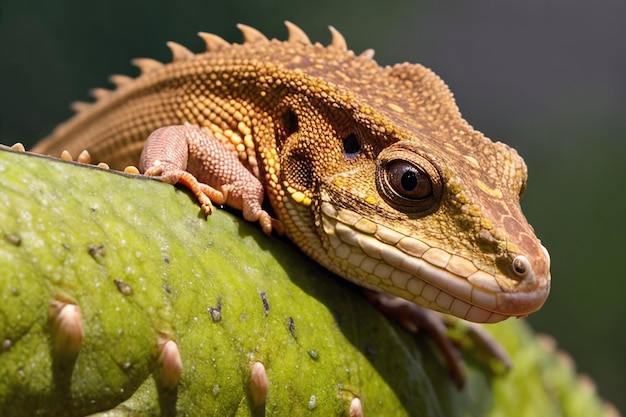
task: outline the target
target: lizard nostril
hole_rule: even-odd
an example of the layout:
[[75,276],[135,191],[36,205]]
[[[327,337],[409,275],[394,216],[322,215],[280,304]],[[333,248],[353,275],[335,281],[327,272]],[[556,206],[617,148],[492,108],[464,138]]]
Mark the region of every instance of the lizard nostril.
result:
[[525,256],[520,255],[514,258],[511,264],[512,270],[514,274],[520,278],[525,278],[532,270],[530,263]]

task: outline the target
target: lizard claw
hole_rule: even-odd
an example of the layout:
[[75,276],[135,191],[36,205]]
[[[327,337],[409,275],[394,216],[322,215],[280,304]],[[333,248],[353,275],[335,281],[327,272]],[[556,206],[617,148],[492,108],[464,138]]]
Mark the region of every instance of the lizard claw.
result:
[[282,222],[277,219],[271,218],[271,223],[273,230],[275,230],[279,236],[284,234],[284,228]]
[[447,329],[461,323],[466,324],[464,331],[475,343],[479,347],[484,350],[490,358],[494,358],[507,369],[511,367],[511,362],[507,354],[494,338],[481,327],[473,323],[467,323],[463,321],[431,310],[387,293],[365,290],[367,298],[384,314],[396,320],[410,332],[415,333],[420,329],[427,331],[443,356],[450,370],[451,377],[459,389],[463,387],[465,380],[465,369],[463,359],[459,356],[459,351]]
[[212,213],[212,203],[207,199],[208,201],[201,203],[201,209],[204,213],[206,216],[210,216]]
[[265,210],[262,210],[259,216],[258,221],[263,231],[267,236],[271,235],[272,231],[276,231],[277,234],[281,235],[284,233],[284,229],[282,223],[277,219],[272,218]]
[[159,163],[155,164],[144,171],[144,175],[151,176],[159,176],[162,181],[172,184],[180,184],[190,190],[198,200],[201,206],[202,211],[208,216],[212,214],[213,201],[217,204],[222,204],[226,201],[223,193],[206,184],[199,182],[193,175],[186,171],[178,169],[169,169],[163,164]]

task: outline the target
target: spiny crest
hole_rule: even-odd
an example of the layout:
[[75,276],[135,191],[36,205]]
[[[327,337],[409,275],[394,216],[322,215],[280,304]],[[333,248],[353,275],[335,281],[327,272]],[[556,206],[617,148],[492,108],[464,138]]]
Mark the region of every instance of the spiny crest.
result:
[[75,112],[77,113],[86,110],[92,106],[92,103],[81,101],[75,101],[71,103],[70,104],[70,109]]
[[229,42],[217,35],[209,33],[203,32],[199,32],[198,35],[205,43],[207,52],[213,52],[221,49],[230,46]]
[[165,43],[172,52],[173,62],[185,61],[191,59],[196,55],[194,53],[184,46],[172,41]]
[[[205,42],[206,52],[214,52],[233,45],[217,35],[203,32],[199,32],[198,36]],[[262,32],[250,26],[238,23],[237,27],[242,33],[244,40],[244,44],[263,42],[268,42],[269,40]],[[286,21],[285,24],[288,31],[288,38],[286,42],[299,43],[310,45],[312,44],[309,38],[303,30],[293,23]],[[172,54],[172,62],[184,61],[196,57],[194,53],[185,47],[175,42],[170,41],[166,43]],[[139,68],[142,74],[151,72],[162,67],[165,64],[150,58],[137,58],[131,62]],[[344,51],[348,50],[347,44],[345,39],[339,31],[333,27],[329,26],[332,38],[331,42],[328,47]],[[362,55],[368,57],[373,57],[373,50],[367,49]],[[114,84],[118,85],[117,75],[116,78],[111,80]],[[126,80],[120,80],[125,85]]]
[[238,24],[237,27],[242,33],[245,43],[251,43],[268,41],[268,38],[262,33],[256,29],[252,27],[242,24]]
[[296,25],[288,21],[284,21],[288,31],[288,42],[297,42],[309,45],[312,43],[304,31]]
[[164,64],[154,59],[150,58],[135,58],[130,62],[137,67],[138,67],[142,74],[149,73],[156,70],[163,68]]
[[97,100],[101,99],[107,96],[112,93],[112,90],[108,90],[104,88],[100,88],[96,87],[98,88],[93,88],[89,91],[89,95],[96,99]]
[[109,77],[109,81],[113,84],[118,88],[124,85],[126,85],[132,82],[133,78],[129,76],[125,75],[118,74],[114,74]]
[[328,26],[331,33],[332,38],[331,42],[329,46],[343,51],[347,51],[348,49],[346,40],[340,32],[332,26]]
[[[94,88],[88,93],[98,101],[108,97],[118,89],[132,84],[134,78],[124,75],[115,74],[109,77],[109,81],[116,87],[113,91],[101,88]],[[199,32],[198,35],[205,43],[206,52],[216,52],[234,45],[214,34]],[[243,45],[270,41],[262,32],[252,27],[238,23],[237,28],[241,31],[244,40]],[[140,76],[162,69],[166,64],[151,58],[135,58],[130,62],[140,70]],[[166,43],[172,54],[172,63],[186,61],[198,56],[183,45],[171,41]],[[310,39],[302,29],[289,21],[285,21],[288,33],[288,39],[284,42],[312,45]],[[347,42],[341,33],[332,26],[328,26],[331,34],[331,43],[326,47],[340,51],[349,52]],[[76,112],[82,111],[92,106],[93,103],[79,101],[71,104],[71,108]],[[359,55],[372,60],[375,51],[368,49]]]

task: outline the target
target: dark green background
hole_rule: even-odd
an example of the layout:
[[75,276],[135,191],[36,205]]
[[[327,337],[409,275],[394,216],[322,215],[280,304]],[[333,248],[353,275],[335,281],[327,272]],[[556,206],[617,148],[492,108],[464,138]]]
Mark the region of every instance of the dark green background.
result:
[[545,307],[530,318],[536,330],[554,335],[561,347],[573,355],[580,371],[591,375],[598,385],[599,393],[624,411],[626,403],[623,393],[626,386],[626,304],[623,300],[626,292],[626,189],[626,23],[626,3],[616,0],[582,1],[443,1],[389,0],[382,2],[357,0],[343,1],[244,0],[232,1],[121,1],[93,2],[74,0],[50,1],[0,0],[0,144],[19,140],[29,144],[46,135],[58,122],[70,117],[69,102],[86,99],[88,88],[107,85],[106,77],[112,73],[137,74],[128,61],[141,55],[168,61],[167,40],[175,40],[199,52],[203,44],[195,35],[199,30],[216,33],[231,41],[241,41],[234,24],[241,22],[257,27],[269,36],[285,38],[284,19],[297,23],[316,41],[327,42],[331,38],[326,28],[330,23],[344,33],[352,50],[375,49],[378,63],[419,62],[434,69],[450,85],[467,120],[490,137],[513,145],[529,164],[530,182],[523,204],[528,217],[552,255],[553,290]]

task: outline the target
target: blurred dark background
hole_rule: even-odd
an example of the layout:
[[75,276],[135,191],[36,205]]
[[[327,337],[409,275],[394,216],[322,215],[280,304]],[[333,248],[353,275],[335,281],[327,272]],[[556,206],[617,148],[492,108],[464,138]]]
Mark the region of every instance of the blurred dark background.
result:
[[133,0],[98,2],[75,0],[0,0],[0,143],[10,144],[17,140],[30,144],[46,135],[59,122],[71,116],[68,105],[73,100],[86,100],[89,87],[107,86],[106,77],[112,73],[138,74],[129,64],[130,58],[145,56],[167,61],[170,57],[163,43],[172,39],[200,52],[203,43],[195,36],[198,31],[214,32],[233,42],[242,40],[234,25],[239,22],[253,26],[272,37],[285,38],[284,20],[290,20],[302,27],[314,41],[329,42],[328,24],[340,29],[355,52],[374,47],[378,63],[419,62],[431,67],[449,84],[466,119],[489,137],[515,146],[528,163],[530,175],[529,186],[523,202],[525,212],[552,256],[553,291],[544,308],[529,319],[538,331],[551,334],[575,358],[579,371],[590,375],[596,381],[600,395],[626,411],[626,301],[626,104],[626,3],[622,0],[485,1],[351,0],[290,1],[285,0],[191,1]]

